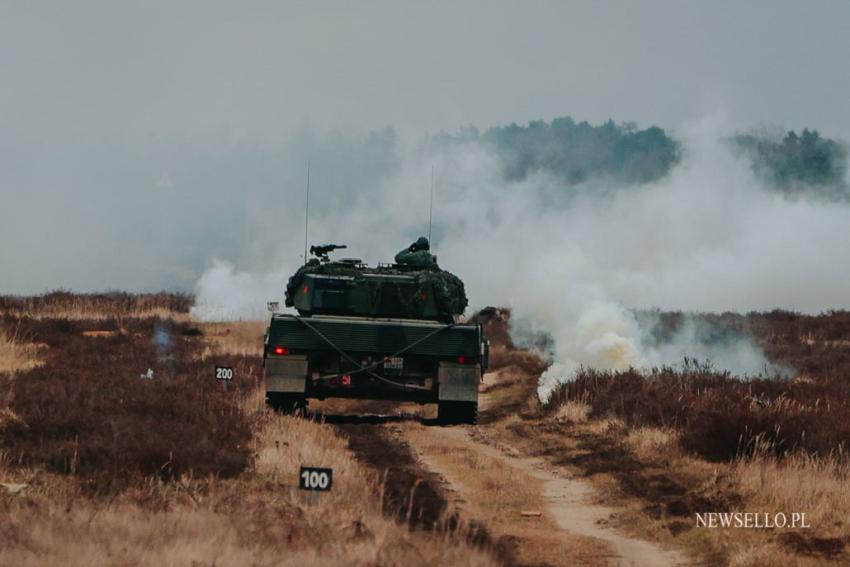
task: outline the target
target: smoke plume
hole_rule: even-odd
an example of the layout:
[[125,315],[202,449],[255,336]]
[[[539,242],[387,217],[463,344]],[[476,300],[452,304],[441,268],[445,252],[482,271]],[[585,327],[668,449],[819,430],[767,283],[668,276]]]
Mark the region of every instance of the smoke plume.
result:
[[[524,329],[552,336],[552,365],[541,381],[542,396],[554,382],[570,378],[577,368],[619,369],[680,363],[685,356],[709,361],[738,374],[757,374],[769,367],[763,353],[745,337],[709,341],[696,316],[663,343],[651,340],[652,323],[635,314],[648,309],[703,311],[790,309],[809,312],[848,307],[845,281],[850,281],[850,247],[846,247],[846,228],[850,223],[850,206],[798,198],[791,200],[768,188],[726,140],[732,128],[717,116],[691,124],[680,133],[682,157],[666,176],[648,183],[616,185],[603,175],[566,188],[563,178],[545,171],[531,171],[521,179],[507,180],[499,153],[477,140],[463,141],[445,149],[424,149],[422,144],[401,150],[392,171],[361,192],[345,187],[346,206],[337,206],[341,188],[313,185],[311,199],[323,204],[311,221],[311,242],[347,242],[350,252],[370,262],[386,260],[427,229],[429,170],[433,166],[437,172],[434,214],[433,248],[441,265],[464,278],[472,306],[509,305]],[[198,282],[196,317],[254,317],[267,300],[280,299],[287,275],[299,265],[302,241],[283,244],[283,253],[264,270],[249,274],[217,262]],[[296,236],[304,227],[295,208],[277,221]]]

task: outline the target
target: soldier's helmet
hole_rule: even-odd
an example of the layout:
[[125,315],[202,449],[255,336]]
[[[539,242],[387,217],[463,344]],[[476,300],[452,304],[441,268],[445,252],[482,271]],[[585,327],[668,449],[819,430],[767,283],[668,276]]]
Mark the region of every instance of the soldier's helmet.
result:
[[413,252],[421,250],[430,250],[430,245],[428,240],[425,236],[421,236],[409,247],[409,251]]

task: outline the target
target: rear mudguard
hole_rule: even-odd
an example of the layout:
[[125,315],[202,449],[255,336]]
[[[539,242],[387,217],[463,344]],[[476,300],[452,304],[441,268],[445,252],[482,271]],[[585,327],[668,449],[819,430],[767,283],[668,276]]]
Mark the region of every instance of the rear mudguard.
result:
[[471,365],[464,365],[456,363],[440,362],[438,372],[438,401],[453,401],[478,402],[478,387],[481,375],[481,368],[479,364]]
[[265,370],[266,392],[292,393],[306,393],[306,381],[308,370],[308,361],[306,355],[291,355],[284,357],[268,357],[265,361]]

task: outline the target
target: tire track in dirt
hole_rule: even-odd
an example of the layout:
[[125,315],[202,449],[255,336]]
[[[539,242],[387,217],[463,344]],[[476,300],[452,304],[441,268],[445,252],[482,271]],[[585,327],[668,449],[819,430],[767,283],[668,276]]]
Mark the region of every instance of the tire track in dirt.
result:
[[417,458],[429,470],[437,472],[447,481],[446,491],[463,516],[481,521],[495,535],[512,542],[517,563],[521,565],[569,565],[604,566],[612,553],[601,541],[560,530],[548,511],[541,483],[526,472],[505,464],[500,455],[497,459],[481,450],[468,434],[469,428],[432,428],[409,422],[399,426],[403,434],[409,440]]
[[[485,375],[480,397],[481,425],[474,427],[428,427],[433,421],[412,416],[386,415],[398,411],[397,406],[365,401],[345,408],[343,413],[363,415],[364,410],[384,415],[342,419],[337,426],[349,438],[352,451],[361,459],[384,476],[383,491],[384,513],[425,529],[455,529],[459,523],[458,508],[465,519],[475,518],[479,523],[470,537],[496,550],[496,555],[506,564],[563,565],[672,566],[690,563],[680,553],[665,550],[655,543],[624,535],[606,526],[615,509],[591,503],[593,485],[541,459],[524,456],[518,449],[505,445],[499,430],[506,420],[536,417],[536,381],[543,366],[531,352],[512,349],[500,353],[500,368]],[[527,481],[529,485],[522,491],[512,490],[512,486]],[[526,507],[532,502],[540,508],[531,511]],[[507,484],[499,475],[511,477]]]
[[542,486],[542,494],[547,503],[549,513],[561,530],[602,540],[613,550],[612,555],[607,558],[609,564],[618,566],[655,567],[689,565],[690,561],[676,551],[663,549],[655,543],[625,535],[605,526],[616,509],[590,502],[596,490],[588,483],[554,468],[543,459],[522,456],[516,449],[505,445],[495,446],[485,442],[486,436],[479,432],[474,433],[464,429],[452,429],[445,434],[460,438],[481,453],[526,473],[540,481]]
[[384,514],[408,523],[411,528],[421,528],[429,531],[436,529],[447,520],[448,504],[438,487],[440,480],[438,474],[424,470],[414,459],[407,446],[392,436],[384,426],[377,424],[349,423],[336,426],[348,439],[349,447],[358,459],[380,473],[383,493],[381,497]]
[[450,505],[442,488],[447,483],[439,474],[425,469],[411,451],[409,446],[393,429],[390,424],[406,419],[397,416],[371,415],[356,417],[334,415],[321,417],[328,423],[333,424],[348,440],[350,449],[356,458],[377,472],[381,479],[381,506],[384,514],[408,525],[410,529],[418,529],[441,532],[459,532],[468,542],[491,551],[498,564],[510,566],[516,565],[511,541],[501,539],[494,539],[483,524],[463,520],[455,508]]
[[[583,536],[604,545],[610,551],[606,556],[600,555],[590,562],[614,565],[686,565],[691,563],[682,553],[662,549],[658,544],[622,534],[607,525],[617,509],[592,503],[596,491],[589,482],[577,477],[566,467],[556,466],[541,458],[531,458],[518,449],[529,449],[525,446],[510,447],[506,442],[517,443],[517,439],[502,435],[505,423],[518,418],[534,420],[538,418],[537,389],[540,376],[548,364],[534,352],[516,347],[510,337],[509,326],[510,310],[489,308],[478,314],[478,321],[485,325],[485,333],[491,340],[491,369],[484,375],[479,398],[482,425],[472,428],[446,430],[444,436],[457,438],[457,442],[503,466],[508,466],[533,478],[538,484],[538,491],[545,501],[546,512],[565,539]],[[570,558],[563,558],[563,564],[575,564]]]

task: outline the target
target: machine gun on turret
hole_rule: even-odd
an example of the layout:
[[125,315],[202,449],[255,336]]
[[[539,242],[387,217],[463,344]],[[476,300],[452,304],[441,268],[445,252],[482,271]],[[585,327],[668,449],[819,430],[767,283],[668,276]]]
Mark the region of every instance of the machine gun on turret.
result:
[[322,263],[326,263],[330,261],[328,255],[331,252],[335,250],[347,248],[347,245],[327,244],[325,245],[314,245],[310,247],[310,253],[318,258]]

